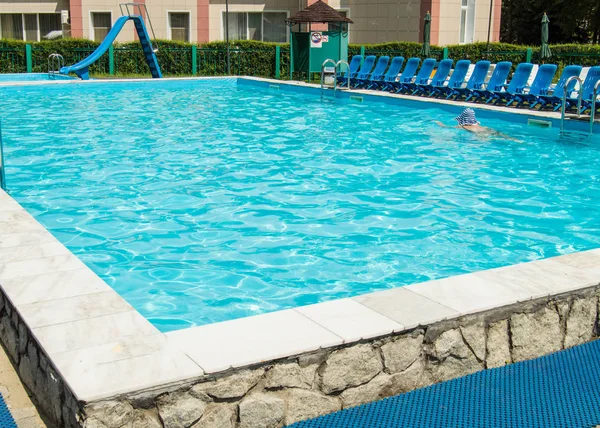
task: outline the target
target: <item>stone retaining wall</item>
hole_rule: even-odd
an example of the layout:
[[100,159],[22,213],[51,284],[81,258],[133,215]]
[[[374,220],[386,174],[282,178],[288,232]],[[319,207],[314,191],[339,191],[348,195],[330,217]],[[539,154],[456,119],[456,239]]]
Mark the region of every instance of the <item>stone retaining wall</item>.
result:
[[80,415],[82,407],[77,401],[56,370],[52,365],[47,355],[32,336],[29,329],[11,303],[0,289],[0,338],[12,362],[16,367],[22,382],[33,395],[33,399],[37,407],[60,428],[69,428],[81,426],[78,415]]
[[146,391],[83,406],[81,416],[83,426],[89,428],[120,427],[170,427],[221,428],[278,427],[479,371],[533,358],[590,341],[598,335],[598,317],[599,289],[595,287],[575,293],[527,302],[435,324],[399,334],[361,343],[315,352],[226,373],[219,377],[208,377],[195,383],[158,391]]

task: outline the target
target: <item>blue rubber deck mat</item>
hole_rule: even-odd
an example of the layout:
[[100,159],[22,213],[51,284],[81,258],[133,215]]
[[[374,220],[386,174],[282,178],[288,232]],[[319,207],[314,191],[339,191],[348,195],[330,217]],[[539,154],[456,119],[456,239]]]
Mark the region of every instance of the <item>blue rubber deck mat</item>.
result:
[[594,427],[600,424],[600,341],[595,341],[533,360],[521,362],[499,368],[486,370],[467,376],[371,403],[290,425],[295,428],[361,428],[421,427],[426,428],[471,428],[475,427],[498,428],[525,428]]
[[0,394],[0,428],[18,428],[5,402],[1,393]]

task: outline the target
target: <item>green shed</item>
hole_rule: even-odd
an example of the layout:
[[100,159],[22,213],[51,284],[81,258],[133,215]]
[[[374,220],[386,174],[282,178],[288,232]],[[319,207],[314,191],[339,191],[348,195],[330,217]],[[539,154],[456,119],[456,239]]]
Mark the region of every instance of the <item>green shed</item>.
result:
[[348,60],[348,25],[354,22],[321,0],[317,1],[286,20],[290,28],[290,78],[293,78],[293,72],[307,73],[310,81],[310,73],[320,73],[323,62],[327,59],[333,59],[336,63],[340,60]]

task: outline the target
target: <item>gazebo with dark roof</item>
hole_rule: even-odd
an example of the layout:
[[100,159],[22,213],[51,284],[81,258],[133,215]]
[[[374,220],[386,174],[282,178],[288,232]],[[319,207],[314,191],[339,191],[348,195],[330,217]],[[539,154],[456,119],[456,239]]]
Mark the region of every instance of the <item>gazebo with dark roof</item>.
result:
[[[317,0],[316,2],[287,19],[286,22],[290,28],[290,53],[291,57],[290,78],[293,79],[293,72],[307,73],[307,78],[310,79],[310,73],[320,72],[323,62],[327,59],[332,59],[336,63],[341,60],[348,60],[348,24],[354,22],[321,0]],[[327,24],[327,30],[313,29],[312,24]],[[293,30],[296,25],[298,30]]]
[[313,4],[302,10],[286,20],[287,24],[316,23],[353,23],[353,21],[343,15],[339,12],[321,0],[318,0]]

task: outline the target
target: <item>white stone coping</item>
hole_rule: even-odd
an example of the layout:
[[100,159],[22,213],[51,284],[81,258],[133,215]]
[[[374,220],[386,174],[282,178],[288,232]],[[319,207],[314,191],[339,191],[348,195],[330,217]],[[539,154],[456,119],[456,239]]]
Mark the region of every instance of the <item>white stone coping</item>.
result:
[[4,191],[0,191],[0,288],[15,307],[37,341],[78,399],[87,402],[194,379],[209,374],[391,334],[412,328],[508,305],[595,286],[600,283],[600,249],[583,252],[438,280],[307,306],[166,333],[161,333],[66,248]]

